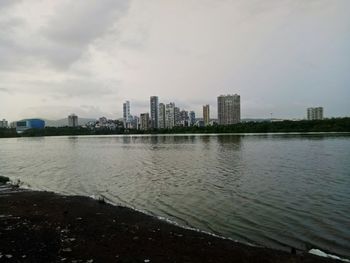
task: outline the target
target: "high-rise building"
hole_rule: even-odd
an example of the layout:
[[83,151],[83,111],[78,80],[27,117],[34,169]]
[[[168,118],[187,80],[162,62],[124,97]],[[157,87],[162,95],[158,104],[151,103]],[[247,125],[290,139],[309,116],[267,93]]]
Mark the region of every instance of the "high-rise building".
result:
[[181,120],[180,109],[178,107],[174,107],[174,120],[175,126],[181,126]]
[[218,97],[217,98],[218,119],[219,125],[227,125],[239,123],[241,118],[240,101],[240,95],[234,94],[236,95],[222,95]]
[[194,111],[190,111],[189,116],[189,125],[192,126],[194,125],[196,121],[195,112]]
[[131,124],[130,125],[132,117],[130,114],[130,103],[129,101],[125,101],[125,103],[123,103],[123,120],[124,128],[130,128]]
[[165,117],[165,128],[170,129],[172,129],[175,125],[175,104],[173,103],[168,103],[170,104],[166,104]]
[[190,126],[189,125],[189,120],[188,111],[182,110],[180,113],[181,122],[181,126],[186,127]]
[[137,116],[133,116],[132,119],[131,124],[131,128],[133,129],[137,129],[137,131],[140,127],[139,128],[140,124],[140,118]]
[[210,121],[210,108],[208,107],[211,107],[207,104],[208,105],[204,105],[203,108],[203,117],[204,125],[207,126],[209,125]]
[[0,119],[0,128],[8,128],[8,120],[7,122],[4,118],[2,121]]
[[316,107],[314,108],[307,108],[307,119],[310,120],[322,120],[323,118],[323,107]]
[[159,105],[159,111],[158,124],[158,128],[160,129],[164,129],[165,127],[165,122],[166,116],[165,112],[166,112],[165,108],[165,104],[161,103]]
[[78,116],[74,114],[72,114],[68,116],[68,126],[71,127],[78,127]]
[[150,121],[149,114],[150,113],[142,113],[140,116],[140,129],[143,130],[148,130],[149,128]]
[[150,110],[151,128],[154,129],[158,129],[159,108],[158,97],[156,96],[151,96],[150,99]]

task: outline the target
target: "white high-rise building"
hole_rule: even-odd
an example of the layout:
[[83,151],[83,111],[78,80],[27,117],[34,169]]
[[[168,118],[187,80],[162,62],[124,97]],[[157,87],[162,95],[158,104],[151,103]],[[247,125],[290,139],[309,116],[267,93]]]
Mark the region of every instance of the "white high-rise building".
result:
[[161,103],[159,105],[159,112],[158,123],[158,127],[159,129],[163,129],[167,126],[165,124],[166,122],[166,115],[165,104]]
[[180,109],[178,107],[174,107],[174,120],[175,126],[181,126],[181,120]]
[[170,104],[166,104],[165,117],[165,128],[170,129],[172,129],[175,125],[175,104],[173,103],[168,103]]
[[68,126],[71,127],[78,127],[78,116],[74,114],[72,114],[68,116]]
[[322,120],[323,118],[323,107],[316,107],[314,108],[307,108],[307,119],[310,120]]
[[227,125],[239,123],[241,118],[240,97],[241,96],[236,94],[234,95],[222,95],[217,98],[218,119],[219,125]]
[[159,121],[158,122],[159,114],[159,108],[158,97],[156,96],[151,96],[150,99],[150,112],[151,128],[154,129],[158,129]]
[[123,103],[123,120],[124,128],[130,128],[130,124],[132,120],[132,116],[130,114],[130,103],[129,101],[125,101],[125,103]]

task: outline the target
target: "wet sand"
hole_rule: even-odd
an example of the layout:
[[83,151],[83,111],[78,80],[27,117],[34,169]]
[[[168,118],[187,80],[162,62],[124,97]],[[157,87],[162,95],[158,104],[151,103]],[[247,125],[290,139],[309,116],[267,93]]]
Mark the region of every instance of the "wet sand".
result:
[[219,238],[195,231],[184,229],[128,208],[115,206],[94,200],[88,197],[74,196],[64,196],[48,192],[28,191],[18,191],[3,188],[0,192],[0,262],[144,262],[335,262],[337,261],[315,256],[305,253],[292,254],[267,248],[253,247],[229,240]]

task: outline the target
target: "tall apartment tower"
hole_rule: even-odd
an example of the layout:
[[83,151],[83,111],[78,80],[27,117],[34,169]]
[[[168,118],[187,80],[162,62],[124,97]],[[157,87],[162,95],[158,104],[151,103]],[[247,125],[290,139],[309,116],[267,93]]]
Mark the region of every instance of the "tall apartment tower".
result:
[[68,116],[68,126],[71,127],[77,127],[78,125],[78,116],[74,114],[72,114]]
[[227,125],[239,123],[241,118],[240,101],[240,95],[234,94],[236,95],[222,95],[218,97],[217,98],[218,119],[219,125]]
[[208,105],[204,105],[203,108],[203,117],[204,125],[207,126],[209,125],[210,121],[210,108],[208,107],[211,107],[207,104]]
[[307,119],[310,120],[322,120],[323,118],[323,107],[316,107],[314,108],[307,108]]
[[194,125],[196,121],[195,112],[194,111],[190,111],[189,116],[189,126],[193,126]]
[[165,104],[161,103],[159,105],[159,109],[158,124],[158,128],[160,129],[164,129],[166,128],[165,124],[166,120],[166,115]]
[[189,125],[189,118],[188,111],[184,110],[183,109],[180,113],[181,121],[181,126],[186,127],[190,126]]
[[168,103],[170,104],[166,104],[165,115],[165,128],[172,129],[175,125],[175,104],[173,103]]
[[174,107],[174,125],[177,126],[181,126],[181,121],[180,108],[176,107]]
[[123,103],[123,120],[124,128],[129,128],[131,120],[130,109],[130,103],[129,101],[125,101],[127,102]]
[[159,108],[158,97],[156,96],[151,96],[150,99],[150,112],[151,128],[154,129],[158,129],[159,121],[158,122],[159,114]]
[[143,130],[148,130],[149,128],[150,119],[149,117],[149,113],[142,113],[140,116],[140,129]]

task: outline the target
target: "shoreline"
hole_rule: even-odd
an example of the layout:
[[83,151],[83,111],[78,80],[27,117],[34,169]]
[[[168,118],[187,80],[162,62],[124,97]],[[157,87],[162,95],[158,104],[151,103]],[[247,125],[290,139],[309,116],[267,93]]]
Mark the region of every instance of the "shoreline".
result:
[[294,254],[268,248],[251,246],[203,232],[178,226],[160,219],[126,207],[111,205],[103,201],[81,196],[63,196],[55,193],[18,189],[11,186],[0,192],[0,261],[6,259],[10,262],[79,262],[338,262],[332,259],[315,256],[305,252]]
[[24,138],[49,138],[86,137],[94,138],[103,137],[165,137],[174,136],[172,137],[181,136],[214,136],[212,137],[219,136],[267,136],[290,135],[324,135],[345,136],[350,135],[350,131],[345,131],[341,132],[335,131],[319,131],[301,132],[297,132],[291,131],[293,132],[245,132],[239,133],[231,132],[233,133],[228,132],[216,133],[215,132],[209,133],[203,133],[205,132],[199,133],[143,133],[145,134],[137,133],[110,134],[82,134],[60,135],[51,135],[29,136],[20,136],[4,137],[0,137],[0,139],[11,139],[15,138],[19,139]]

